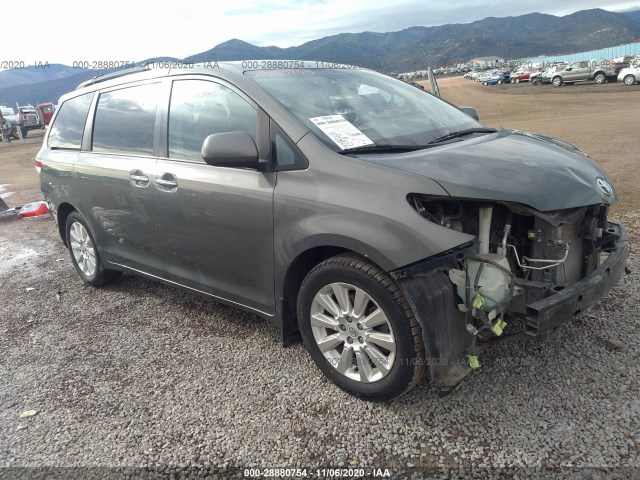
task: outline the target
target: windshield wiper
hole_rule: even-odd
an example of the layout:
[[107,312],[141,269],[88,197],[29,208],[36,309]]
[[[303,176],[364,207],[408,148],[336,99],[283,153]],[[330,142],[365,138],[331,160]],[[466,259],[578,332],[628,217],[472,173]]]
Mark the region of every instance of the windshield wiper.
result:
[[371,145],[367,145],[348,148],[343,150],[337,153],[343,154],[356,153],[370,153],[385,152],[398,151],[400,152],[417,150],[422,149],[428,147],[425,145],[403,145],[381,144],[373,144]]
[[472,134],[479,133],[494,133],[498,131],[496,129],[483,127],[481,128],[472,128],[459,131],[452,132],[437,138],[427,143],[430,145],[443,142],[452,139],[461,137]]

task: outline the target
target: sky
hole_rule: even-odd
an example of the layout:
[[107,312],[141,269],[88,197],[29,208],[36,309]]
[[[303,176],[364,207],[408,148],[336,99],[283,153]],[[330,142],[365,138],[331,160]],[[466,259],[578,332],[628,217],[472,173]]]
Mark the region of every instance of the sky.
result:
[[258,1],[238,0],[206,3],[199,0],[188,0],[147,2],[131,0],[44,0],[32,0],[12,18],[8,6],[3,13],[3,23],[25,26],[24,20],[29,16],[31,25],[37,26],[36,35],[15,35],[16,31],[9,38],[21,39],[0,53],[0,61],[19,61],[31,65],[45,62],[71,65],[75,62],[138,61],[157,56],[167,56],[181,58],[208,50],[225,41],[236,38],[261,46],[273,45],[287,47],[336,33],[370,31],[383,32],[400,30],[412,26],[432,26],[450,23],[466,23],[492,16],[499,17],[514,16],[535,12],[563,15],[590,8],[601,8],[612,11],[640,10],[640,1],[610,0],[521,0],[450,0],[435,2],[424,0],[402,0],[394,2],[355,0],[295,0]]

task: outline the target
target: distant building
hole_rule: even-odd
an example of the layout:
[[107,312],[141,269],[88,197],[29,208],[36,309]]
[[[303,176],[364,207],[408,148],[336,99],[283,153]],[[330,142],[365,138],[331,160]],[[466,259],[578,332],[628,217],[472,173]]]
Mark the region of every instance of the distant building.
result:
[[468,63],[478,67],[491,66],[496,66],[504,64],[504,58],[499,57],[495,56],[488,56],[486,57],[478,57],[471,59]]

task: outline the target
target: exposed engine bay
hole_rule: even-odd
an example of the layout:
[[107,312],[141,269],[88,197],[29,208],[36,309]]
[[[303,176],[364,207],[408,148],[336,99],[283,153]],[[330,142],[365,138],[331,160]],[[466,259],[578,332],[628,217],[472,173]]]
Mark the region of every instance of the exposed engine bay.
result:
[[[536,307],[550,297],[561,294],[596,270],[608,253],[614,249],[620,233],[607,220],[608,206],[597,205],[547,212],[539,212],[523,205],[492,202],[457,200],[411,195],[407,199],[419,214],[431,222],[476,236],[475,248],[453,257],[438,269],[446,274],[453,287],[457,308],[461,315],[450,314],[450,320],[457,322],[462,318],[467,336],[466,356],[471,368],[478,368],[479,345],[512,337],[546,339],[557,328],[551,315],[537,314]],[[526,318],[524,331],[508,332],[507,327],[515,315]],[[572,306],[584,300],[580,294],[567,308],[577,309],[561,313],[572,317],[580,312],[580,307]]]

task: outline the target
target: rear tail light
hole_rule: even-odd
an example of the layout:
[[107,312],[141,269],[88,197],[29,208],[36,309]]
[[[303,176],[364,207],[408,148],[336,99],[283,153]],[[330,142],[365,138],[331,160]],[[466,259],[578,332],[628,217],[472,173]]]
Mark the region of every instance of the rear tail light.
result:
[[42,162],[37,157],[35,160],[35,168],[38,174],[41,172]]
[[44,201],[40,201],[38,202],[30,203],[23,206],[18,213],[19,213],[20,217],[27,219],[33,219],[46,218],[51,216],[51,212],[46,202]]

